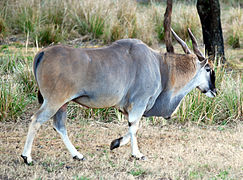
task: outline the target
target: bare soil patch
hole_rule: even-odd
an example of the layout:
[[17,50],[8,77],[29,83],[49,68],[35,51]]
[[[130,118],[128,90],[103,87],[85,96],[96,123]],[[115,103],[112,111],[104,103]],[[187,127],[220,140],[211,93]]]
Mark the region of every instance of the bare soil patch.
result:
[[138,133],[138,140],[141,151],[147,156],[147,160],[136,160],[130,157],[130,145],[118,148],[110,152],[109,147],[110,143],[113,139],[117,138],[126,133],[127,129],[127,122],[106,123],[94,121],[83,122],[79,120],[68,120],[67,125],[70,139],[82,154],[84,154],[87,160],[83,162],[76,161],[71,158],[62,141],[58,134],[53,129],[51,120],[42,126],[36,137],[32,150],[32,157],[35,161],[34,166],[26,166],[20,156],[25,140],[30,120],[28,119],[15,122],[0,122],[0,179],[210,179],[243,179],[243,125],[241,121],[233,127],[229,127],[219,128],[215,126],[203,128],[192,125],[169,125],[163,126],[159,124],[154,126],[142,119],[140,131]]

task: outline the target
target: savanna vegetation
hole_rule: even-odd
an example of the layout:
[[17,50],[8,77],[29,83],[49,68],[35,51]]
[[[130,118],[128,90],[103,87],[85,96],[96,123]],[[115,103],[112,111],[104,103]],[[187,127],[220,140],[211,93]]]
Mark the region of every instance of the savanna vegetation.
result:
[[[166,6],[164,2],[153,1],[148,4],[138,3],[132,0],[101,0],[97,1],[73,0],[0,0],[0,7],[0,120],[2,132],[12,129],[10,125],[21,123],[27,129],[27,124],[31,115],[38,106],[36,96],[37,88],[32,71],[32,64],[34,56],[40,48],[55,43],[69,44],[77,47],[92,46],[101,46],[122,38],[136,38],[140,39],[155,49],[165,53],[163,25],[163,18]],[[218,94],[215,98],[211,99],[202,94],[197,90],[192,91],[182,102],[177,112],[170,121],[166,121],[161,118],[144,118],[143,122],[156,128],[165,126],[172,123],[179,124],[194,124],[205,127],[209,126],[220,132],[226,127],[241,123],[243,110],[243,79],[242,75],[243,61],[243,15],[242,2],[235,0],[222,0],[221,5],[221,20],[224,36],[227,64],[215,66],[216,76],[216,86],[218,90]],[[231,177],[238,179],[242,176],[243,164],[236,160],[226,168],[220,166],[220,160],[215,168],[209,161],[202,164],[184,164],[187,169],[181,169],[177,166],[172,166],[181,170],[177,172],[170,169],[164,175],[147,168],[140,162],[130,160],[126,161],[120,161],[112,159],[113,153],[107,152],[108,145],[92,147],[99,150],[98,155],[84,147],[88,152],[87,156],[93,160],[98,157],[107,174],[110,170],[126,173],[121,175],[102,176],[102,171],[94,164],[90,165],[86,162],[81,168],[87,167],[93,169],[81,175],[74,173],[66,178],[80,179],[115,178],[155,178],[163,177],[170,179],[183,177],[187,179],[227,179]],[[194,0],[187,0],[181,1],[174,1],[172,17],[172,29],[191,46],[186,28],[190,28],[202,45],[201,27]],[[94,135],[96,125],[90,124],[90,120],[94,120],[98,123],[102,123],[102,128],[108,122],[114,122],[108,127],[117,128],[118,123],[123,123],[123,115],[117,110],[112,108],[106,109],[87,109],[71,103],[69,106],[68,121],[72,123],[79,118],[78,125],[83,125],[88,129],[91,125]],[[31,170],[31,179],[42,179],[41,173],[46,173],[51,176],[45,175],[44,179],[52,178],[64,168],[66,174],[71,167],[71,173],[75,170],[73,166],[78,166],[80,162],[67,165],[62,161],[68,161],[67,157],[61,156],[61,160],[45,157],[44,164],[36,164],[44,171],[35,176]],[[4,172],[0,173],[0,180],[9,176],[2,175],[8,172],[7,161],[13,167],[20,166],[21,159],[11,161],[1,156],[0,161]],[[235,135],[232,141],[237,144],[237,154],[242,153],[242,141],[237,142],[242,135],[242,126],[235,129],[241,136]],[[4,139],[6,134],[1,134],[2,142],[0,152],[9,153],[3,142],[11,142]],[[184,159],[180,155],[175,157],[178,164]],[[20,179],[29,176],[21,171]],[[152,157],[159,166],[160,162],[158,157]],[[175,41],[176,52],[183,52],[177,46]],[[74,133],[75,137],[82,137],[85,135]],[[116,158],[122,157],[123,149]],[[193,135],[181,139],[192,139]],[[15,138],[21,142],[22,147],[25,141]],[[38,143],[42,148],[49,146]],[[23,136],[27,134],[21,130]],[[215,135],[207,132],[211,137]],[[164,158],[168,162],[172,159]],[[231,129],[224,134],[229,134]],[[19,128],[22,126],[15,125]]]
[[[91,46],[99,43],[99,45],[106,44],[122,38],[137,38],[154,47],[164,52],[163,45],[164,34],[163,29],[163,15],[165,11],[165,4],[156,2],[148,4],[139,4],[134,1],[129,0],[121,1],[105,0],[97,1],[62,1],[58,0],[50,1],[40,1],[36,0],[28,1],[24,0],[16,1],[5,1],[1,1],[0,22],[1,44],[0,51],[1,55],[0,59],[1,71],[1,87],[0,120],[16,119],[26,109],[25,107],[35,101],[37,87],[32,72],[32,63],[34,55],[40,47],[55,43],[74,44],[77,46],[87,45]],[[239,2],[235,1],[231,1],[227,3],[222,3],[222,24],[224,32],[225,43],[230,53],[226,53],[228,64],[237,68],[216,67],[217,77],[217,85],[219,94],[215,99],[210,99],[202,95],[196,90],[191,93],[183,102],[176,116],[177,120],[184,122],[189,120],[197,123],[204,122],[208,124],[217,123],[225,123],[238,118],[242,115],[242,76],[238,69],[242,69],[242,51],[232,49],[242,46],[243,34],[243,12]],[[186,1],[183,2],[175,1],[172,17],[172,27],[179,36],[190,44],[188,37],[187,28],[189,27],[198,39],[202,39],[200,23],[197,13],[194,0],[190,2]],[[111,114],[116,119],[119,113],[112,109],[104,110],[86,110],[78,115],[98,116],[102,119],[109,119]],[[70,109],[74,113],[79,113],[78,110]],[[236,52],[238,56],[234,55]]]

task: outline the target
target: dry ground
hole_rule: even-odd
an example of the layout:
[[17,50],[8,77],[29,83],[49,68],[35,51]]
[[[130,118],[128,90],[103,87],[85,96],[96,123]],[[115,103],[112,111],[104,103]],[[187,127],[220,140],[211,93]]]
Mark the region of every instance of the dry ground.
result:
[[130,147],[129,145],[110,151],[108,146],[112,140],[119,137],[127,132],[127,121],[123,121],[111,123],[105,123],[97,121],[89,121],[83,122],[79,120],[74,121],[69,119],[67,123],[69,135],[71,140],[75,145],[85,156],[87,160],[83,162],[73,160],[70,156],[58,134],[54,131],[51,124],[51,120],[42,126],[34,142],[32,153],[32,157],[35,161],[34,166],[26,166],[20,156],[27,133],[28,125],[30,121],[28,116],[28,118],[15,122],[0,122],[0,179],[77,179],[81,180],[94,179],[196,179],[243,179],[243,123],[239,122],[233,127],[198,127],[194,125],[168,125],[162,126],[162,122],[153,126],[143,119],[138,134],[139,145],[142,152],[147,156],[147,160],[143,161],[139,161],[130,157]]

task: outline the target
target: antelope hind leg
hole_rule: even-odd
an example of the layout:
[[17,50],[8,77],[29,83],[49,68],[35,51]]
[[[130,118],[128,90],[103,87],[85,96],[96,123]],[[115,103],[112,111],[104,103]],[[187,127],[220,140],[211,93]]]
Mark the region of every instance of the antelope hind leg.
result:
[[54,116],[54,119],[53,124],[55,129],[60,135],[65,145],[69,151],[73,158],[74,159],[79,160],[83,160],[85,159],[82,154],[79,153],[73,145],[70,140],[68,136],[65,124],[66,117],[67,111],[67,102],[66,104],[62,106]]
[[35,114],[31,117],[32,121],[29,127],[29,128],[26,141],[24,147],[24,149],[21,156],[26,164],[30,165],[32,164],[31,151],[34,138],[38,130],[42,124],[48,120],[55,114],[57,110],[55,108],[47,107],[49,106],[45,103],[43,103],[41,107],[37,112],[36,114]]

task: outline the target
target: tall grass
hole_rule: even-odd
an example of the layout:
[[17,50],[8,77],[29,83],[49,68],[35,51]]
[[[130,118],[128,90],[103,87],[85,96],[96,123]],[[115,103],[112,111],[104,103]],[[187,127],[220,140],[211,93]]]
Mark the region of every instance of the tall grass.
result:
[[243,80],[241,74],[233,71],[228,72],[224,69],[217,68],[216,73],[216,86],[218,93],[215,98],[210,98],[201,93],[199,90],[195,89],[190,94],[185,97],[181,104],[176,117],[178,121],[182,122],[186,122],[190,121],[195,122],[198,124],[204,123],[207,124],[226,124],[235,120],[240,119],[243,113],[243,90],[242,92],[243,86]]
[[36,93],[36,84],[33,76],[31,66],[32,68],[32,59],[29,58],[20,53],[13,54],[13,52],[9,50],[8,46],[2,46],[1,50],[2,48],[0,59],[0,121],[14,120],[18,118],[25,110],[26,106],[35,99]]
[[[151,45],[164,40],[163,29],[163,20],[166,4],[163,2],[152,1],[148,4],[140,4],[132,0],[125,0],[121,1],[113,0],[92,0],[88,1],[82,0],[63,1],[59,0],[48,1],[34,0],[31,1],[27,0],[11,1],[3,0],[0,4],[0,34],[25,34],[30,36],[30,40],[34,42],[38,41],[40,45],[47,45],[53,43],[64,42],[65,40],[79,38],[85,35],[93,39],[99,39],[107,43],[123,38],[138,38]],[[184,39],[188,39],[187,27],[191,28],[197,38],[201,37],[201,27],[195,4],[195,1],[174,1],[172,17],[172,26],[177,34]],[[229,4],[226,0],[222,6],[222,25],[227,25],[226,29],[228,34],[226,38],[228,44],[234,47],[238,47],[242,37],[242,9],[237,1],[231,0]],[[235,6],[231,8],[227,8],[230,4]]]
[[[117,1],[109,0],[87,1],[83,0],[63,1],[59,0],[49,1],[31,0],[33,1],[24,0],[14,1],[2,1],[0,8],[0,26],[5,27],[6,21],[10,34],[19,34],[29,35],[31,41],[35,42],[36,38],[41,45],[47,45],[53,42],[56,43],[69,39],[79,38],[81,36],[88,35],[93,39],[99,39],[107,43],[123,38],[138,38],[149,44],[155,44],[159,41],[163,41],[163,16],[165,9],[165,3],[138,4],[136,1],[130,0]],[[196,9],[191,5],[182,4],[176,2],[174,8],[177,11],[173,11],[173,18],[172,25],[175,30],[182,38],[187,37],[186,28],[190,27],[195,33],[200,25],[197,15]],[[198,36],[199,32],[195,34]]]
[[5,79],[0,79],[0,121],[12,119],[13,120],[23,113],[27,104],[26,98],[24,93],[20,90],[18,84],[13,83],[15,82],[4,80]]
[[[217,67],[216,70],[216,86],[218,90],[218,95],[214,98],[207,97],[198,90],[196,89],[187,95],[182,102],[175,117],[180,122],[194,122],[198,124],[226,124],[241,118],[243,113],[243,79],[242,74]],[[33,102],[36,103],[36,96],[37,86],[32,71],[32,64],[33,56],[17,53],[14,55],[9,55],[13,53],[6,47],[4,53],[0,58],[0,73],[1,77],[0,82],[0,120],[4,120],[15,119],[24,112],[25,108],[28,104]],[[69,119],[80,119],[83,121],[88,119],[94,119],[106,122],[113,122],[122,119],[121,113],[117,110],[113,108],[105,109],[90,109],[82,108],[76,104],[70,103],[69,110]]]
[[231,24],[230,26],[226,26],[224,27],[226,36],[226,40],[228,44],[234,48],[240,48],[241,45],[243,41],[243,30],[242,32],[243,26],[243,10],[239,5],[238,7],[234,7],[230,8],[227,13],[224,17],[224,21],[225,20],[227,24]]

